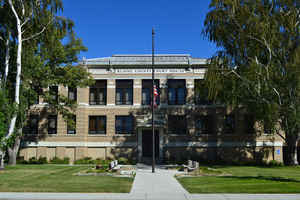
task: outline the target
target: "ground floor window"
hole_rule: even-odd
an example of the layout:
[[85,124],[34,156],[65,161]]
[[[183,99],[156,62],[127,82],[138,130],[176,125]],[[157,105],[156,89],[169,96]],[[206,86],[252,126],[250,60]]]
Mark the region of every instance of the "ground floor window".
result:
[[133,130],[133,116],[116,116],[116,120],[115,124],[116,128],[116,134],[132,134]]
[[57,134],[57,115],[49,115],[48,118],[48,134]]
[[195,117],[195,128],[196,134],[212,134],[213,132],[213,128],[214,120],[213,116],[209,115],[200,115]]
[[225,115],[224,128],[224,133],[227,134],[231,134],[235,133],[235,115],[233,114],[227,114],[229,115]]
[[171,134],[186,134],[187,132],[187,125],[186,116],[184,115],[168,115],[168,133]]
[[30,115],[27,124],[24,129],[25,134],[33,135],[38,134],[38,130],[39,116],[37,115]]
[[106,134],[106,116],[89,116],[89,134]]
[[72,123],[71,121],[67,123],[67,134],[76,134],[76,115],[72,115]]

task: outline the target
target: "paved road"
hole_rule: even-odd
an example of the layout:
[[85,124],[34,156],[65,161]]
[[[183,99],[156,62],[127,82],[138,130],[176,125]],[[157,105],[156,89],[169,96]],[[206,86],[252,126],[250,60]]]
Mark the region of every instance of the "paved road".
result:
[[300,194],[229,194],[190,194],[178,183],[174,177],[175,171],[169,171],[161,168],[157,168],[155,173],[151,173],[151,167],[143,165],[139,165],[133,186],[131,192],[126,194],[106,193],[0,193],[0,199],[3,200],[300,200]]

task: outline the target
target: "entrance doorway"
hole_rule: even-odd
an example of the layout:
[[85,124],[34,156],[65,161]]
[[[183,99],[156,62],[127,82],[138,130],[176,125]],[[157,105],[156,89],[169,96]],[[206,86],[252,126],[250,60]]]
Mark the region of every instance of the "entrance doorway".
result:
[[[151,158],[152,156],[152,137],[152,130],[143,130],[142,133],[142,157],[147,157]],[[157,130],[155,130],[155,158],[158,158],[159,156],[159,131]]]

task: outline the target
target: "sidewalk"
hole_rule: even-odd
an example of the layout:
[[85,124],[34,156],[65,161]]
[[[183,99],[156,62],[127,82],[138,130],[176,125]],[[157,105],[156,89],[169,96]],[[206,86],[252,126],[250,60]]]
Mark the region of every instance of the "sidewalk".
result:
[[300,200],[300,194],[189,194],[177,181],[174,177],[175,171],[162,169],[158,166],[153,174],[151,171],[151,166],[139,165],[133,185],[130,193],[0,193],[0,200]]

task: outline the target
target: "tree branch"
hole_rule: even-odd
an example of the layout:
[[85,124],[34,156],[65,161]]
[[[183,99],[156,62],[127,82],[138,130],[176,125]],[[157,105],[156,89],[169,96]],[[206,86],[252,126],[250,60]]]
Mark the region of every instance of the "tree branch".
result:
[[25,38],[21,41],[26,41],[32,39],[33,39],[42,34],[46,29],[49,25],[54,19],[51,19],[48,24],[44,26],[40,32],[36,33],[31,36],[27,38]]

